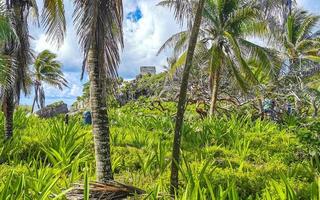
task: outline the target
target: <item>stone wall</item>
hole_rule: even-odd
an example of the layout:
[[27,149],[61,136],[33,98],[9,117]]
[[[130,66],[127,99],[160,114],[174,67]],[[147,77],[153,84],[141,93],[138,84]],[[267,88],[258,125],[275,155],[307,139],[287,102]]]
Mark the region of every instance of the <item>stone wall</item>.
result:
[[155,75],[156,73],[156,67],[154,66],[141,66],[140,69],[140,74],[143,75],[148,75],[146,74]]
[[42,109],[38,110],[35,114],[42,118],[49,118],[57,116],[61,114],[65,114],[68,113],[68,109],[67,104],[63,103],[56,103],[49,105]]

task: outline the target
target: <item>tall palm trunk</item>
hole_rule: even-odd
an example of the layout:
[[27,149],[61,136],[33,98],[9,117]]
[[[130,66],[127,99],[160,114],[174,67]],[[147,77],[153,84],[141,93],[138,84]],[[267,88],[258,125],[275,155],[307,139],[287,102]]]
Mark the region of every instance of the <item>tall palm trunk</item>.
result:
[[110,148],[110,133],[108,117],[107,110],[106,85],[106,75],[103,64],[99,60],[99,54],[103,53],[101,51],[100,53],[97,43],[93,43],[93,44],[89,51],[88,56],[88,64],[90,83],[90,99],[92,112],[92,116],[94,140],[95,151],[96,165],[97,181],[104,183],[114,179],[113,178],[111,161]]
[[12,88],[8,88],[5,92],[3,103],[3,110],[5,118],[4,128],[5,130],[5,139],[8,140],[12,138],[13,136],[13,122],[14,104],[14,95],[13,90]]
[[209,113],[211,118],[213,116],[216,110],[216,106],[218,93],[220,77],[220,67],[219,67],[215,69],[213,73],[212,84],[211,100],[210,105],[210,111]]
[[6,1],[7,8],[13,9],[14,19],[14,23],[16,35],[17,35],[19,40],[19,44],[17,48],[12,47],[16,45],[10,44],[8,46],[12,51],[13,56],[15,57],[17,68],[15,69],[14,80],[13,79],[14,86],[9,88],[6,90],[2,106],[3,106],[3,110],[5,117],[5,136],[8,140],[13,137],[13,117],[15,105],[19,105],[20,95],[20,91],[22,87],[26,88],[25,81],[24,83],[25,77],[24,73],[28,65],[29,37],[27,23],[27,16],[24,11],[26,5],[26,1],[17,0],[12,2]]
[[170,193],[172,197],[177,193],[178,185],[178,169],[180,157],[181,134],[182,130],[184,115],[186,104],[186,98],[188,82],[190,72],[192,65],[195,48],[197,41],[198,36],[202,18],[202,14],[204,6],[205,0],[200,0],[198,6],[192,30],[187,53],[185,66],[184,68],[182,80],[180,90],[179,102],[178,103],[176,119],[174,137],[172,155],[171,171],[170,188]]

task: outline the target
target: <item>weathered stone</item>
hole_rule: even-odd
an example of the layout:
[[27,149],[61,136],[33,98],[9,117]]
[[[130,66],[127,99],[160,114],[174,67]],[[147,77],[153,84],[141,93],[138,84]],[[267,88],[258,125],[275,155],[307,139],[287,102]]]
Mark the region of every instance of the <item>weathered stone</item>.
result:
[[156,67],[154,66],[141,66],[140,69],[140,74],[143,75],[148,75],[146,74],[155,75],[156,73]]
[[49,118],[57,116],[61,114],[65,114],[68,113],[68,109],[67,104],[66,104],[63,102],[58,102],[49,105],[42,109],[38,110],[35,114],[42,118]]

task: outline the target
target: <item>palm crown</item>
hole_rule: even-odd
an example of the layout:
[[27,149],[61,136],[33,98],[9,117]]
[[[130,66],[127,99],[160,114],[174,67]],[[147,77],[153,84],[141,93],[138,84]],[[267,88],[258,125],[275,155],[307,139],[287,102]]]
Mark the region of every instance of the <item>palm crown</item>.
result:
[[320,16],[311,15],[304,11],[300,10],[295,10],[288,18],[286,25],[285,32],[279,43],[282,44],[283,53],[285,58],[289,59],[290,63],[290,69],[295,70],[298,66],[302,66],[303,63],[308,63],[309,66],[314,66],[314,64],[320,62],[320,56],[319,52],[320,44],[320,36],[319,32],[314,32],[315,28],[317,24],[320,20]]
[[63,87],[67,87],[68,82],[67,81],[64,77],[64,75],[61,69],[61,65],[60,63],[56,61],[57,56],[49,51],[48,50],[44,50],[38,55],[34,62],[34,73],[33,71],[35,93],[34,102],[32,108],[33,111],[35,103],[37,103],[38,107],[43,108],[45,105],[45,94],[43,86],[43,83],[59,88],[62,91]]

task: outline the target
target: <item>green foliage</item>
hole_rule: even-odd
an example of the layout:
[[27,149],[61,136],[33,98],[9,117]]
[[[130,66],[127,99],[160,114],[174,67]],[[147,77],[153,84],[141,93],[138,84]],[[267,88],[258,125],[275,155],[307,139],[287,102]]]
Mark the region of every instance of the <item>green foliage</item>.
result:
[[[180,167],[181,186],[177,199],[184,199],[284,199],[319,199],[319,188],[320,160],[309,150],[320,146],[316,140],[319,127],[317,121],[311,119],[305,123],[295,120],[281,124],[258,120],[253,121],[251,116],[236,114],[201,120],[192,112],[194,107],[190,106],[187,110],[186,122],[183,129],[182,146],[183,158]],[[64,199],[64,194],[71,188],[73,183],[83,182],[85,186],[84,197],[89,198],[89,181],[95,179],[94,170],[89,166],[94,166],[93,139],[89,126],[83,126],[77,117],[71,117],[69,125],[65,125],[60,118],[43,120],[32,116],[27,116],[25,110],[17,109],[15,116],[15,136],[13,140],[5,143],[0,139],[0,199],[55,199]],[[149,109],[150,100],[144,100],[135,103],[131,103],[119,109],[110,111],[111,125],[111,147],[113,168],[116,180],[142,188],[147,191],[146,199],[170,199],[168,194],[171,156],[172,134],[174,122],[174,103],[162,103],[168,112]],[[0,114],[0,124],[4,118]]]

